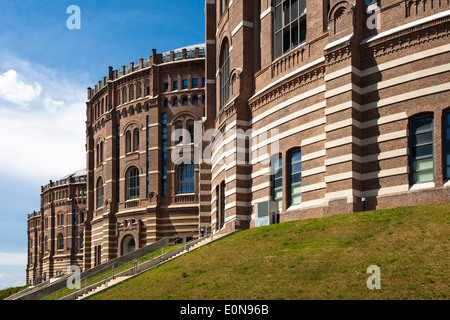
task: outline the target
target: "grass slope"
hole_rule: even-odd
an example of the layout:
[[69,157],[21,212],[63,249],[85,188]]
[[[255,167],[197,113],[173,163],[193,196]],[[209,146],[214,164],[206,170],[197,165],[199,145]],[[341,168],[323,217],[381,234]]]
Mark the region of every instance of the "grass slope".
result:
[[[260,228],[249,229],[189,253],[175,260],[140,275],[91,298],[99,300],[114,300],[217,299],[267,300],[284,299],[448,299],[450,295],[449,282],[449,246],[450,204],[433,205],[390,209],[291,222]],[[369,275],[366,270],[371,264],[381,267],[381,290],[369,290],[366,285]]]
[[3,300],[14,294],[27,288],[30,285],[26,285],[24,286],[7,288],[2,290],[0,290],[0,300]]

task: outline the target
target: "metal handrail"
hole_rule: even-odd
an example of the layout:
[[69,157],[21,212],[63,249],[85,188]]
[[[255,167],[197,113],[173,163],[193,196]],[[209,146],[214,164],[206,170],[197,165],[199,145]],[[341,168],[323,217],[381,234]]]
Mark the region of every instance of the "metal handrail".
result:
[[[134,267],[135,269],[135,273],[137,273],[137,268],[140,261],[160,250],[161,250],[161,255],[153,259],[158,259],[162,260],[163,255],[179,248],[175,248],[165,253],[164,254],[164,249],[173,245],[179,243],[180,240],[183,240],[184,250],[189,249],[189,243],[190,243],[201,238],[206,238],[208,234],[208,229],[210,230],[210,234],[211,238],[213,237],[212,228],[212,224],[208,224],[200,228],[185,234],[174,240],[170,242],[166,245],[159,249],[132,260],[124,264],[120,265],[116,267],[112,266],[111,271],[105,274],[99,276],[88,282],[86,281],[93,276],[82,279],[81,278],[80,283],[84,283],[80,288],[69,293],[61,297],[62,298],[69,295],[74,293],[74,291],[79,292],[83,291],[82,295],[86,292],[86,288],[96,283],[100,284],[105,280],[107,281],[109,277],[114,278],[114,276],[119,269],[125,269],[124,271],[129,270]],[[53,296],[58,300],[58,294],[62,291],[68,289],[65,287],[44,297],[43,299]],[[189,241],[186,241],[187,238],[197,233],[197,237],[196,237]],[[111,268],[109,267],[99,270],[98,275],[105,270]],[[73,298],[76,299],[77,295],[76,293]],[[128,265],[131,268],[127,268]]]

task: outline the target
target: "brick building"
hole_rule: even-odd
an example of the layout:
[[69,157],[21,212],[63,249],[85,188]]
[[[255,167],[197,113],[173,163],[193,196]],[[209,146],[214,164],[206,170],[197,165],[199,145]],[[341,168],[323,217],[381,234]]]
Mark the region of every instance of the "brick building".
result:
[[[164,237],[171,237],[211,223],[217,233],[254,227],[265,207],[278,212],[281,221],[320,217],[364,210],[450,201],[450,79],[449,32],[450,0],[405,1],[395,0],[361,1],[261,0],[206,0],[205,4],[206,34],[204,44],[159,54],[154,50],[150,59],[110,72],[94,89],[88,89],[87,114],[87,213],[85,232],[84,267],[88,268]],[[191,151],[190,156],[172,161],[178,148]],[[174,131],[184,128],[182,140]]]
[[[255,224],[255,206],[266,201],[277,201],[281,221],[324,216],[363,210],[449,201],[450,155],[450,114],[449,1],[337,1],[290,0],[262,1],[206,1],[206,78],[207,88],[206,125],[224,133],[225,138],[213,147],[210,194],[204,198],[211,203],[200,211],[221,229],[248,228]],[[248,154],[247,161],[239,161],[239,152]],[[242,135],[250,139],[251,143],[244,144]]]
[[31,284],[45,280],[66,272],[69,266],[77,266],[83,269],[84,237],[84,224],[87,217],[86,204],[86,170],[80,170],[57,181],[51,181],[45,186],[41,187],[41,207],[39,212],[34,212],[28,216],[28,261],[26,273],[27,284]]

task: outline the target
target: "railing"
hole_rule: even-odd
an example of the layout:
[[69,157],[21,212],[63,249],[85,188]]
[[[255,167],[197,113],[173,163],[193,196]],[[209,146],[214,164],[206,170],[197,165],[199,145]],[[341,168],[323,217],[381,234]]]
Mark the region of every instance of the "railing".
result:
[[213,240],[212,224],[209,224],[191,232],[187,233],[168,243],[168,244],[157,250],[142,256],[116,267],[114,266],[101,269],[97,275],[80,280],[81,285],[80,289],[70,289],[66,287],[55,292],[41,299],[42,300],[56,300],[60,299],[65,300],[74,300],[88,292],[95,289],[104,284],[108,284],[109,281],[121,276],[131,276],[158,265],[180,253],[187,250],[191,247],[210,236]]

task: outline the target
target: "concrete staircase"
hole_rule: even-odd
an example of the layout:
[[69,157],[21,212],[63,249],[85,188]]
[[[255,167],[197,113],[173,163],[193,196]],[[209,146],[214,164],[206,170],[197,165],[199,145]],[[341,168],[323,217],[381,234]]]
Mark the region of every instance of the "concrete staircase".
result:
[[99,293],[108,289],[131,278],[138,276],[138,275],[155,267],[177,258],[191,251],[230,235],[238,231],[234,231],[229,233],[217,234],[203,238],[200,238],[190,243],[181,246],[175,249],[149,261],[144,262],[137,266],[129,269],[116,275],[112,278],[107,279],[89,286],[71,295],[61,298],[61,300],[83,300],[88,298],[95,294]]

